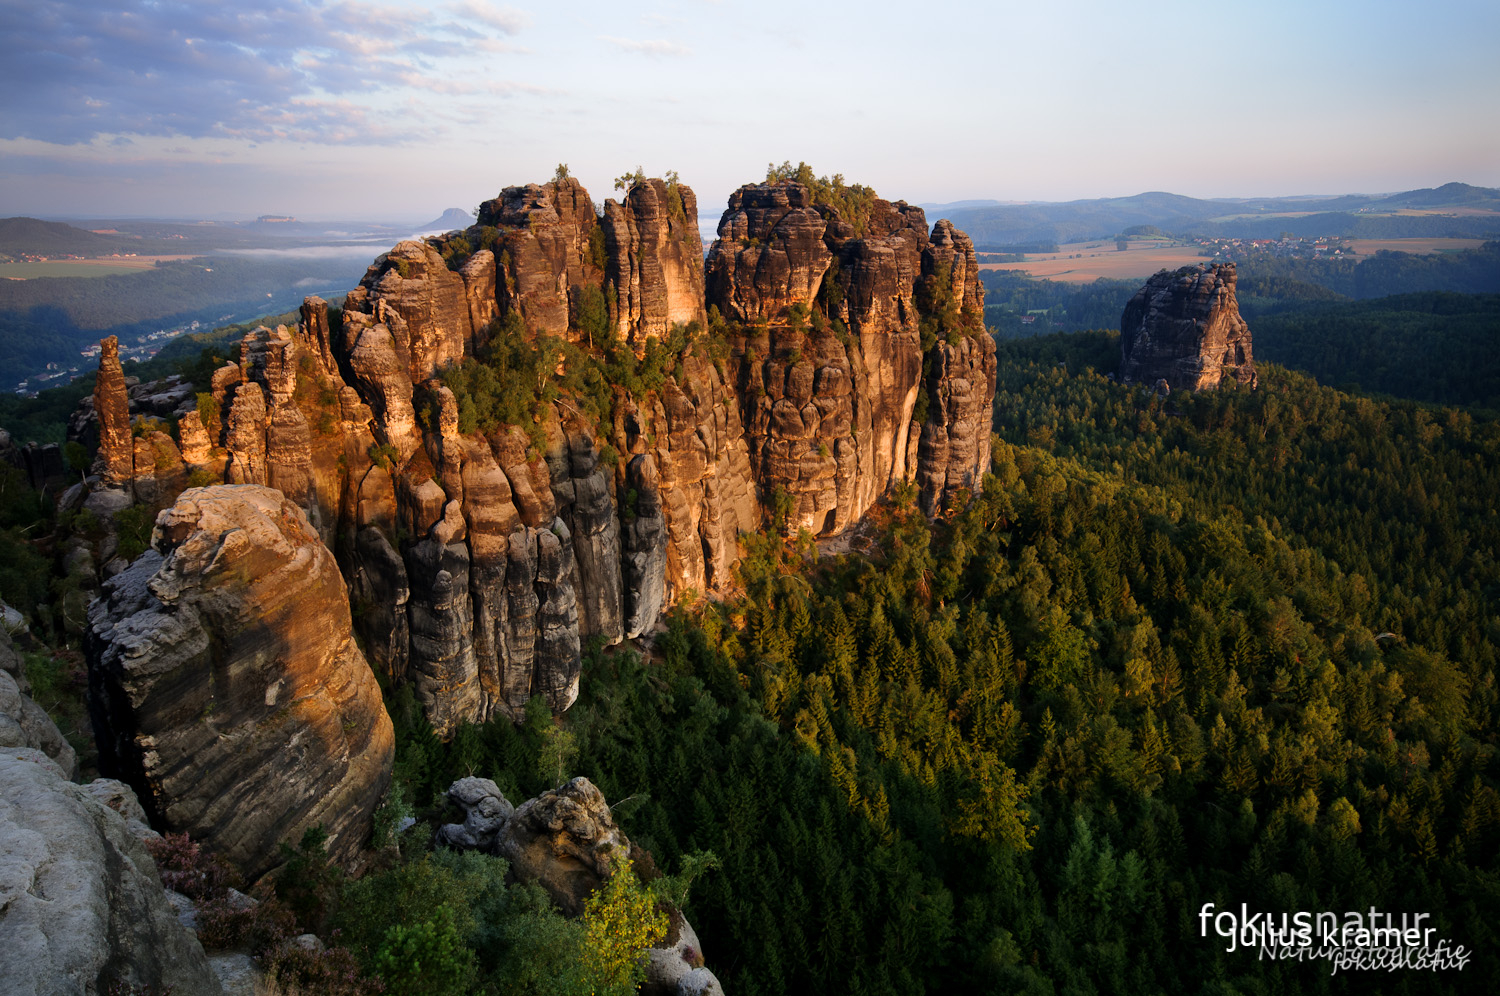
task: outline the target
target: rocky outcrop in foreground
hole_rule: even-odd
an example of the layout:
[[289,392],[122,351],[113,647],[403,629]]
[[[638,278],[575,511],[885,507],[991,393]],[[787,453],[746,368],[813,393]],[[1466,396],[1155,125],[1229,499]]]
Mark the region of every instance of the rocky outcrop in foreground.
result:
[[197,938],[180,923],[165,894],[154,863],[124,817],[99,800],[89,787],[72,784],[44,753],[26,748],[0,748],[0,966],[0,996],[81,996],[106,992],[112,983],[132,992],[172,993],[176,996],[216,996],[222,991]]
[[[674,600],[732,591],[741,534],[766,529],[778,511],[782,530],[832,537],[853,526],[891,487],[912,481],[923,511],[935,515],[976,489],[989,464],[995,361],[972,242],[945,220],[929,227],[922,209],[846,188],[837,208],[808,186],[790,181],[747,185],[732,195],[705,265],[693,191],[677,181],[641,180],[597,214],[585,188],[566,178],[502,190],[467,231],[400,243],[375,261],[339,311],[309,297],[296,327],[254,330],[197,396],[214,399],[178,420],[180,446],[164,433],[131,434],[127,382],[107,349],[93,406],[102,422],[98,467],[105,483],[84,502],[100,519],[135,500],[168,505],[189,479],[269,486],[285,494],[338,557],[371,666],[395,683],[410,683],[438,735],[448,737],[461,723],[520,716],[533,695],[562,712],[577,698],[582,648],[594,637],[610,644],[650,633]],[[531,397],[581,361],[571,349],[633,351],[638,361],[674,340],[649,381],[630,373],[541,405],[506,426],[482,416],[499,395]],[[509,353],[548,343],[538,373],[518,377]],[[466,363],[474,381],[437,379]],[[697,336],[685,346],[670,333],[684,326]]]
[[304,829],[320,823],[329,834],[329,852],[342,862],[353,861],[368,836],[374,809],[390,779],[394,735],[374,676],[353,639],[347,594],[333,558],[296,504],[277,491],[258,486],[223,486],[188,490],[158,517],[150,549],[110,582],[90,609],[88,634],[89,704],[100,749],[100,770],[132,785],[158,828],[185,833],[227,859],[252,880],[278,864],[278,843],[298,839]]
[[1216,388],[1225,378],[1254,388],[1258,379],[1252,359],[1250,329],[1239,313],[1236,294],[1236,270],[1233,262],[1187,266],[1173,272],[1163,270],[1152,277],[1127,305],[1121,320],[1121,364],[1118,378],[1123,382],[1159,386],[1163,380],[1169,389],[1203,390]]
[[[603,793],[586,778],[577,777],[514,808],[492,780],[470,777],[454,782],[448,793],[449,802],[463,814],[463,822],[442,826],[436,838],[437,844],[461,850],[477,850],[507,858],[512,873],[523,882],[539,882],[566,917],[582,915],[590,895],[607,880],[621,861],[634,860],[638,871],[655,865],[647,852],[639,852],[615,823]],[[658,996],[696,996],[723,993],[716,976],[703,966],[703,948],[690,924],[678,910],[671,909],[669,931],[658,947],[647,950],[647,976],[640,992]]]

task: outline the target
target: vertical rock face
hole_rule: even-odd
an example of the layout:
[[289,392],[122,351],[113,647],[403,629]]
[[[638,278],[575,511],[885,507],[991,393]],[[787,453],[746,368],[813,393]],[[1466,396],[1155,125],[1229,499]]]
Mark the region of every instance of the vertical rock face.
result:
[[813,300],[834,257],[825,239],[829,223],[813,204],[809,191],[799,184],[762,184],[744,186],[732,194],[718,229],[718,237],[707,262],[707,291],[709,303],[717,306],[724,317],[754,323],[782,315],[793,302]]
[[71,784],[43,753],[30,749],[0,748],[0,964],[0,992],[9,995],[105,993],[116,985],[127,991],[171,992],[185,996],[217,996],[222,989],[194,933],[179,922],[165,894],[153,860],[120,814],[97,799],[88,787]]
[[[938,509],[945,496],[974,485],[989,463],[989,405],[995,382],[993,345],[982,332],[982,292],[972,242],[945,220],[928,233],[922,209],[872,197],[864,207],[861,231],[797,182],[748,185],[732,195],[707,261],[708,302],[726,316],[754,325],[738,345],[740,399],[751,465],[763,500],[780,491],[790,497],[789,529],[807,528],[820,535],[834,535],[854,522],[893,485],[915,477],[926,510]],[[923,347],[923,321],[955,341]],[[928,396],[926,425],[916,426],[911,420],[922,392]]]
[[99,369],[94,392],[94,409],[99,423],[99,448],[100,474],[107,483],[120,484],[129,482],[133,475],[134,454],[127,391],[119,358],[117,337],[111,336],[102,340]]
[[1254,388],[1258,380],[1253,361],[1250,330],[1237,309],[1235,265],[1228,263],[1184,267],[1174,272],[1162,271],[1152,277],[1127,305],[1121,320],[1122,360],[1119,375],[1121,382],[1153,384],[1164,379],[1171,389],[1205,390],[1217,387],[1225,377]]
[[615,293],[611,304],[616,316],[616,331],[641,352],[646,338],[666,336],[672,325],[705,320],[703,253],[698,227],[696,197],[686,185],[654,179],[633,184],[622,203],[606,200],[602,222],[607,253],[606,276]]
[[151,549],[106,586],[90,610],[88,641],[89,702],[100,750],[100,769],[131,784],[160,827],[191,834],[254,878],[278,864],[277,845],[320,823],[330,834],[330,854],[352,860],[368,833],[375,807],[390,778],[394,736],[373,675],[353,640],[347,595],[333,558],[296,505],[271,488],[242,486],[191,489],[158,518]]
[[570,332],[570,314],[577,308],[577,299],[584,287],[602,285],[602,237],[589,195],[576,179],[567,178],[542,185],[532,184],[505,188],[499,197],[480,205],[479,226],[498,229],[499,278],[491,281],[500,312],[517,312],[533,331],[564,336]]
[[916,480],[920,508],[931,517],[964,492],[977,492],[982,474],[990,467],[993,403],[997,376],[994,341],[987,336],[963,338],[956,346],[940,341],[934,348],[934,362],[926,383],[931,408],[928,422],[922,428],[919,442]]
[[[560,711],[577,697],[582,645],[595,636],[610,644],[650,632],[675,599],[731,590],[740,534],[765,528],[772,508],[790,508],[784,528],[832,536],[851,526],[894,485],[914,480],[923,510],[934,515],[973,488],[988,465],[995,351],[981,324],[983,301],[972,243],[946,220],[929,228],[922,209],[865,195],[830,206],[812,188],[792,182],[747,185],[733,194],[705,263],[691,189],[657,179],[638,183],[596,217],[586,189],[566,178],[502,190],[467,232],[399,245],[374,262],[340,314],[309,297],[297,329],[256,329],[207,388],[221,408],[217,420],[196,412],[181,421],[182,459],[124,438],[137,486],[170,501],[182,468],[222,470],[225,481],[277,487],[338,554],[370,665],[396,682],[411,682],[438,734],[499,715],[518,717],[535,694]],[[706,322],[709,305],[724,319],[675,357],[653,356],[600,397],[541,403],[527,424],[479,430],[484,396],[433,376],[483,347],[495,317],[587,347],[613,330],[645,360],[648,345],[682,323]],[[534,391],[496,374],[499,390]]]
[[410,380],[420,384],[442,368],[463,358],[474,337],[467,292],[462,276],[449,270],[444,260],[429,243],[411,240],[400,243],[369,268],[359,287],[346,299],[346,311],[356,311],[381,321],[384,312],[395,312],[400,321],[387,322],[396,354],[405,362]]

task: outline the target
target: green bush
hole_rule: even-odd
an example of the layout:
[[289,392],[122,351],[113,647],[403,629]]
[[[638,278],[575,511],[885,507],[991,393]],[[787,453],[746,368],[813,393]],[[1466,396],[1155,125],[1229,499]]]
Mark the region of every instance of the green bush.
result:
[[388,928],[375,959],[376,970],[385,982],[388,991],[399,996],[454,996],[468,991],[476,972],[474,953],[458,930],[452,910],[447,905],[440,905],[426,914],[429,918],[408,924],[394,924]]
[[155,519],[154,511],[148,506],[137,504],[114,513],[113,517],[118,538],[117,555],[131,563],[144,552],[149,545]]

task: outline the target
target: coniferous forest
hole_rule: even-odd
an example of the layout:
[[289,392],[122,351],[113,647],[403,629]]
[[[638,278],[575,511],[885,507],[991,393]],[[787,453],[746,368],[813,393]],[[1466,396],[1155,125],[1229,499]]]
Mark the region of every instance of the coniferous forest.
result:
[[[431,733],[409,687],[386,690],[397,737],[395,783],[376,827],[387,838],[411,814],[397,860],[357,881],[343,879],[308,838],[275,882],[286,930],[340,931],[343,980],[282,965],[306,992],[625,993],[592,969],[607,960],[588,922],[563,920],[536,889],[506,884],[502,860],[428,850],[426,833],[446,818],[446,787],[467,773],[493,778],[511,799],[525,799],[575,774],[591,778],[662,874],[652,895],[671,895],[697,928],[709,964],[734,994],[983,992],[1046,993],[1485,993],[1497,975],[1495,920],[1500,911],[1500,802],[1496,782],[1500,425],[1481,412],[1343,393],[1292,370],[1264,363],[1258,389],[1159,396],[1112,381],[1118,334],[1079,333],[1000,342],[993,464],[982,491],[928,522],[906,491],[877,507],[847,554],[821,553],[811,537],[747,536],[738,598],[681,604],[649,648],[591,648],[578,701],[556,724],[539,699],[526,722],[462,726],[446,744]],[[1463,969],[1364,972],[1234,950],[1199,917],[1206,903],[1221,911],[1427,914],[1435,937],[1468,955]],[[46,503],[9,497],[2,593],[12,605],[71,604],[28,538]],[[66,651],[49,662],[34,653],[34,682],[67,703]]]
[[[881,512],[869,556],[820,557],[811,541],[757,540],[742,566],[743,599],[680,609],[646,661],[630,650],[592,654],[565,729],[576,739],[568,771],[589,776],[620,806],[622,824],[669,871],[710,850],[720,864],[694,885],[687,907],[721,978],[736,992],[1483,992],[1494,977],[1500,799],[1495,790],[1499,427],[1458,410],[1348,396],[1281,367],[1263,367],[1261,389],[1161,398],[1108,380],[1118,337],[1100,332],[1002,344],[993,474],[973,503],[930,524],[901,496]],[[1472,955],[1463,970],[1330,973],[1329,962],[1276,962],[1199,932],[1203,904],[1236,910],[1429,913],[1437,936]],[[522,795],[545,787],[534,760],[549,739],[542,725],[467,727],[447,746],[425,733],[413,708],[398,711],[398,772],[419,804],[435,801],[453,776],[481,770]]]

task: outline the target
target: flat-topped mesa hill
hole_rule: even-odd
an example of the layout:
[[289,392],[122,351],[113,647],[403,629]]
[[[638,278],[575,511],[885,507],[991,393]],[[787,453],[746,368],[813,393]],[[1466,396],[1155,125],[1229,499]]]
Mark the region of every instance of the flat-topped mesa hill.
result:
[[1177,271],[1158,271],[1128,303],[1122,317],[1120,381],[1196,391],[1216,388],[1226,378],[1254,388],[1258,380],[1253,361],[1250,329],[1239,313],[1236,292],[1236,270],[1233,262],[1185,266]]
[[112,490],[89,497],[100,509],[134,499],[165,506],[188,482],[268,484],[299,505],[335,555],[350,589],[355,625],[374,668],[413,685],[434,728],[446,735],[460,722],[515,715],[538,692],[559,712],[576,699],[582,642],[597,636],[611,643],[652,630],[663,607],[685,594],[725,591],[739,553],[738,535],[771,524],[830,537],[853,525],[888,488],[913,481],[928,515],[964,497],[988,468],[995,362],[971,240],[944,220],[929,229],[921,209],[880,199],[865,188],[789,181],[745,185],[732,196],[705,264],[692,190],[674,180],[640,180],[596,214],[586,189],[569,177],[505,189],[466,231],[400,244],[375,260],[341,312],[309,297],[297,326],[254,330],[178,421],[178,440],[150,430],[132,437],[116,351],[105,347],[94,405],[104,426],[101,467]]

